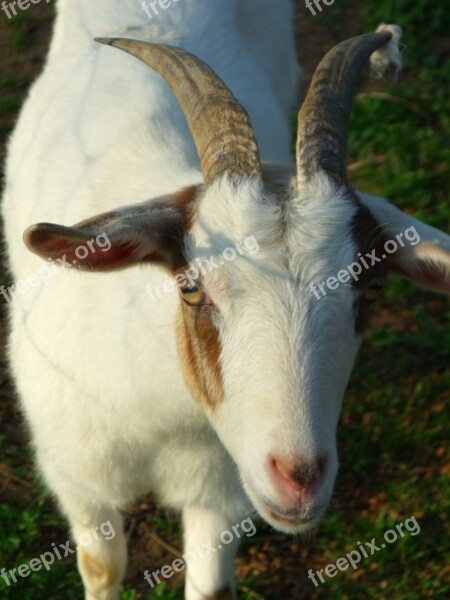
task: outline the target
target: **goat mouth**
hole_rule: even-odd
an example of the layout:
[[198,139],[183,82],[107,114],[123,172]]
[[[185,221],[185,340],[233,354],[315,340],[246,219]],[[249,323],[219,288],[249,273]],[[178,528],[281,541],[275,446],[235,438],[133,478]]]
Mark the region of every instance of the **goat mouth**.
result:
[[289,528],[302,528],[309,529],[317,523],[323,514],[325,507],[319,506],[306,511],[300,507],[288,510],[282,510],[266,497],[257,493],[253,486],[247,480],[246,486],[250,494],[249,494],[255,507],[264,519],[281,525],[285,525]]
[[259,500],[263,505],[265,510],[273,520],[295,526],[306,525],[311,525],[319,519],[320,515],[320,511],[313,511],[312,514],[305,514],[305,512],[299,509],[295,509],[287,511],[283,511],[273,505],[269,500],[260,497]]
[[296,525],[305,524],[311,524],[315,520],[314,517],[307,517],[294,514],[287,513],[283,513],[276,510],[267,505],[266,504],[267,510],[270,515],[274,520],[284,522],[290,524]]

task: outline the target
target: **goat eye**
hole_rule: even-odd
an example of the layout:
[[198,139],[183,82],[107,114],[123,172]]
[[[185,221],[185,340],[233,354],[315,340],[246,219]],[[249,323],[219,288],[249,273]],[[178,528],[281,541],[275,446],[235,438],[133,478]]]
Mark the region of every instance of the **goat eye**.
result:
[[202,288],[196,285],[187,285],[180,288],[180,292],[183,299],[186,303],[192,306],[199,306],[205,304],[206,294]]
[[364,289],[364,300],[369,303],[372,303],[376,301],[384,285],[384,280],[374,280]]

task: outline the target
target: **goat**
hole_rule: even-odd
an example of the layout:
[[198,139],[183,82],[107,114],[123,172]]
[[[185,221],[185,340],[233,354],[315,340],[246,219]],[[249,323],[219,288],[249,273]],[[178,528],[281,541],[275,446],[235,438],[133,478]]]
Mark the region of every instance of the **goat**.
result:
[[[397,271],[416,283],[446,293],[450,292],[450,237],[396,209],[388,201],[355,192],[346,179],[346,141],[352,94],[359,74],[369,57],[381,69],[398,60],[399,29],[382,25],[377,32],[350,39],[332,49],[320,63],[299,114],[295,170],[290,152],[289,109],[295,100],[298,75],[290,1],[182,0],[150,22],[136,1],[60,0],[54,33],[45,69],[31,91],[9,145],[3,211],[10,266],[17,285],[38,273],[44,258],[65,264],[16,294],[11,304],[10,364],[32,436],[39,467],[68,520],[75,540],[108,520],[117,532],[113,540],[96,539],[76,553],[87,600],[117,600],[126,565],[127,551],[120,510],[144,493],[154,492],[163,504],[182,512],[185,554],[206,542],[218,548],[221,534],[254,508],[273,527],[288,534],[306,531],[317,524],[329,503],[337,471],[335,432],[343,396],[373,297],[387,270]],[[187,560],[186,600],[235,599],[233,564],[238,539],[198,561]],[[310,290],[343,268],[408,228],[420,234],[420,243],[406,245],[318,300]],[[206,257],[220,257],[240,243],[241,252],[214,268],[191,274]],[[150,301],[146,286],[164,288],[169,274],[177,283],[161,297]],[[256,240],[258,252],[245,252],[245,240]],[[73,228],[53,223],[77,223]]]

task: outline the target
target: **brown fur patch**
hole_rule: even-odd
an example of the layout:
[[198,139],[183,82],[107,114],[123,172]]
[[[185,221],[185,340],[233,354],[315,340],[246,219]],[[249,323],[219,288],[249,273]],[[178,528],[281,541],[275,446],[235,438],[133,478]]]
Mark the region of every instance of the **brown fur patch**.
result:
[[94,558],[85,551],[80,550],[80,566],[83,574],[91,584],[94,589],[100,589],[105,590],[118,583],[118,573],[111,569],[105,564]]
[[186,382],[193,396],[203,405],[213,408],[223,401],[224,395],[220,362],[221,347],[218,332],[213,322],[213,314],[214,308],[208,307],[189,307],[182,301],[177,317],[177,336],[179,353]]
[[[213,322],[213,307],[189,307],[180,299],[180,305],[177,315],[177,337],[179,354],[186,382],[193,395],[202,405],[212,407],[223,400],[223,389],[221,371],[219,362],[221,350],[218,332]],[[183,222],[185,231],[189,232],[192,227],[196,210],[196,201],[199,197],[201,186],[191,186],[180,191],[171,198],[178,210],[183,216]],[[188,261],[182,252],[171,274],[175,275],[184,273],[189,268]]]

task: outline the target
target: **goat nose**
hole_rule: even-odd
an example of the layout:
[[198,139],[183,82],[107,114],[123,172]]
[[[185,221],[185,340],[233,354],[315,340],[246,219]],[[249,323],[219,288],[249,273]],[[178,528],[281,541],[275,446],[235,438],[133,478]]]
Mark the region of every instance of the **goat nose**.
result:
[[281,495],[292,501],[298,502],[307,494],[310,496],[316,492],[322,482],[326,467],[327,460],[325,456],[321,456],[313,460],[309,459],[301,460],[294,460],[278,456],[272,456],[270,460],[270,470],[272,479]]

